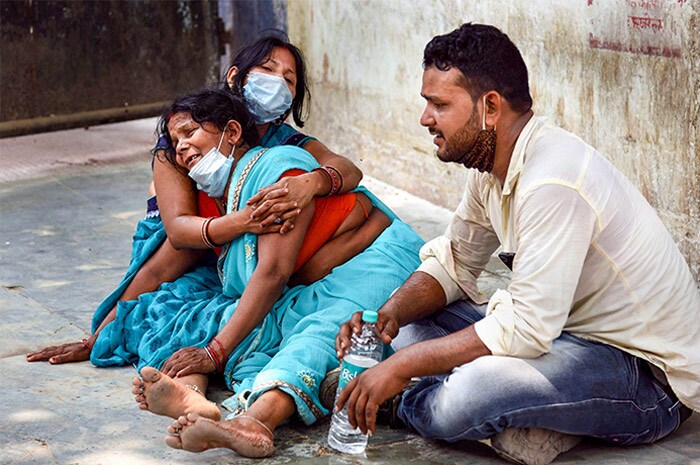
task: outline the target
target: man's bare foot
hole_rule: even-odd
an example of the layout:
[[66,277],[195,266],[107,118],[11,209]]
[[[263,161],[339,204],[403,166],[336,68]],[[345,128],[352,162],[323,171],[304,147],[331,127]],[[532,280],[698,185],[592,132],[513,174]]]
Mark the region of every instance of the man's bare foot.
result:
[[221,417],[219,408],[212,402],[208,401],[204,395],[176,381],[152,367],[143,367],[141,371],[142,378],[135,377],[132,382],[132,392],[135,396],[135,401],[139,404],[139,408],[160,415],[168,416],[175,419],[182,415],[190,413],[195,413],[207,418],[218,421]]
[[274,445],[270,430],[248,417],[239,417],[223,422],[217,422],[191,413],[176,420],[168,427],[169,435],[165,437],[166,444],[173,448],[186,450],[192,452],[201,452],[205,450],[216,448],[228,448],[242,456],[252,458],[266,457],[274,453]]

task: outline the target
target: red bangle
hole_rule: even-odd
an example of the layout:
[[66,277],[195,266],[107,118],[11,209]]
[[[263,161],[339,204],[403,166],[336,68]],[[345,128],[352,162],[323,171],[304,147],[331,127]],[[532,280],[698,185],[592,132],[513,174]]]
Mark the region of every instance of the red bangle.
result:
[[222,371],[221,366],[221,362],[217,354],[216,355],[216,351],[211,349],[211,346],[207,346],[208,351],[211,356],[213,357],[215,365],[217,372],[221,372]]
[[333,172],[337,178],[337,188],[335,192],[336,194],[340,192],[342,190],[343,184],[343,179],[341,174],[340,171],[335,168],[331,166],[328,165],[323,167],[330,173]]
[[226,354],[225,350],[223,346],[219,340],[218,341],[217,337],[215,337],[211,340],[217,344],[221,352],[222,361],[223,360],[225,360]]
[[212,357],[214,360],[214,365],[216,365],[216,370],[220,373],[224,371],[224,366],[216,352],[210,343],[205,349],[206,350],[208,349],[209,353]]
[[81,343],[87,348],[91,351],[92,349],[92,347],[89,343],[87,339],[88,338],[83,338],[85,339],[82,339]]
[[206,353],[214,364],[215,366],[215,370],[218,372],[222,372],[222,366],[220,361],[214,350],[211,349],[210,346],[205,346],[204,349]]
[[330,186],[328,193],[324,196],[329,196],[333,194],[334,184],[333,180],[333,176],[323,167],[320,167],[313,169],[312,172],[319,172],[323,173],[327,178]]

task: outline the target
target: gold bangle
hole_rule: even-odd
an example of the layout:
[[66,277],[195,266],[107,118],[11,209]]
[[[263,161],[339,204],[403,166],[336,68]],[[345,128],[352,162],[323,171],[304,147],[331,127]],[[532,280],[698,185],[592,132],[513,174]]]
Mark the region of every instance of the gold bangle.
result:
[[202,224],[201,233],[201,237],[202,241],[207,247],[211,249],[215,248],[215,246],[211,241],[208,235],[208,229],[209,223],[215,218],[213,217],[208,217]]

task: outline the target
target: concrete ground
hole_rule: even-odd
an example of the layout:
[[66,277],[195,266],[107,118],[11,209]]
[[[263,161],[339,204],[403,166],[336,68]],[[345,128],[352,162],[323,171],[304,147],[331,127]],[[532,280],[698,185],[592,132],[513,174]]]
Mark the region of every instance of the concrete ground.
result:
[[[136,371],[131,367],[97,369],[87,362],[58,366],[26,362],[24,354],[41,346],[79,340],[88,335],[92,311],[119,281],[128,264],[131,234],[144,212],[144,200],[150,177],[148,150],[153,140],[154,119],[0,140],[0,274],[0,372],[3,378],[0,393],[0,464],[218,464],[241,463],[280,464],[496,464],[503,463],[485,444],[473,443],[448,444],[424,440],[407,431],[380,428],[363,456],[343,456],[326,448],[327,420],[309,428],[293,423],[279,430],[275,455],[259,461],[243,459],[224,449],[195,454],[168,449],[161,439],[170,420],[137,410],[130,392],[130,382]],[[559,458],[555,463],[628,464],[700,464],[700,415],[695,415],[670,438],[648,446],[617,448],[587,441]],[[442,233],[450,212],[372,179],[364,182],[426,239]],[[494,260],[482,280],[482,286],[490,291],[507,280],[507,271]],[[220,402],[228,393],[220,384],[212,389],[212,398]]]

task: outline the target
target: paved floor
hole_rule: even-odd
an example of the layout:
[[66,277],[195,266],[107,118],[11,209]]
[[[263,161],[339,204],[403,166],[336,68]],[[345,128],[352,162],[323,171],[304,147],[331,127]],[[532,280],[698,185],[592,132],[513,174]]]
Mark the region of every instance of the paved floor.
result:
[[[227,451],[211,451],[198,455],[168,449],[161,440],[169,420],[139,411],[131,398],[129,383],[135,372],[133,368],[98,369],[87,363],[53,366],[43,363],[27,364],[24,353],[44,345],[79,340],[88,334],[93,309],[116,284],[127,267],[133,230],[144,211],[143,201],[151,172],[146,152],[151,143],[154,121],[149,119],[126,123],[0,140],[0,271],[0,371],[3,377],[0,392],[0,464],[154,464],[167,463],[200,464],[258,463],[265,464],[503,464],[488,447],[478,443],[446,444],[423,440],[407,431],[381,428],[372,440],[365,456],[342,456],[325,447],[327,420],[311,428],[293,424],[280,429],[275,456],[259,461],[245,460]],[[681,464],[700,463],[700,415],[695,415],[670,438],[649,446],[622,449],[586,442],[560,457],[556,463],[627,464]],[[365,183],[427,239],[444,230],[450,212],[369,178]],[[485,289],[492,289],[507,280],[507,272],[494,261],[481,281]],[[228,393],[220,385],[213,388],[213,400],[222,400]]]

